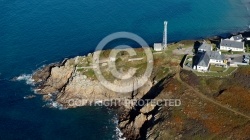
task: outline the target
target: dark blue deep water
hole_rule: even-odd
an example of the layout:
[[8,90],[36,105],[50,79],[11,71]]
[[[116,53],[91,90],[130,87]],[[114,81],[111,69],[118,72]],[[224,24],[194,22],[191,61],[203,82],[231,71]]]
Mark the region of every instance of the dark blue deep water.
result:
[[42,106],[45,104],[39,97],[29,100],[23,100],[24,95],[33,94],[30,86],[23,81],[12,81],[11,78],[25,74],[30,74],[35,70],[45,64],[62,60],[66,57],[72,57],[78,55],[83,55],[93,51],[100,40],[110,33],[121,31],[126,31],[136,33],[146,40],[148,44],[161,41],[162,37],[163,20],[169,20],[168,36],[168,40],[172,42],[184,39],[193,39],[200,38],[232,32],[242,31],[248,29],[250,23],[249,4],[249,0],[139,0],[61,0],[0,0],[0,139],[117,139],[116,133],[115,112],[99,107],[86,107],[68,110],[50,109]]

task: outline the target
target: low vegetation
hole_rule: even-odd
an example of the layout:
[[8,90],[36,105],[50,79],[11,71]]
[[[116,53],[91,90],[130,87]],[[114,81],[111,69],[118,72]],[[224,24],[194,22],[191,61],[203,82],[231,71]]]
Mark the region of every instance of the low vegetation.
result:
[[246,41],[245,44],[247,54],[248,53],[250,53],[250,41]]
[[216,71],[206,72],[200,72],[194,71],[194,72],[197,76],[201,76],[216,77],[226,77],[232,74],[237,68],[238,67],[231,67],[227,68],[227,69],[223,71],[219,71],[215,72]]
[[226,71],[224,70],[228,70],[227,69],[221,66],[219,66],[211,65],[209,70],[215,72],[221,72],[219,73]]

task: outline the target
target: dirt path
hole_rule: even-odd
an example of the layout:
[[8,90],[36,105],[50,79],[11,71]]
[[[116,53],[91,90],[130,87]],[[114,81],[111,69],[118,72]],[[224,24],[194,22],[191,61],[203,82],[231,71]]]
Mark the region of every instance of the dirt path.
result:
[[193,91],[201,98],[210,102],[227,110],[235,113],[236,114],[246,118],[250,120],[250,116],[244,114],[234,109],[233,109],[221,104],[214,100],[208,97],[193,87],[189,85],[183,81],[181,80],[180,75],[180,71],[178,72],[177,73],[175,77],[177,80],[188,88]]

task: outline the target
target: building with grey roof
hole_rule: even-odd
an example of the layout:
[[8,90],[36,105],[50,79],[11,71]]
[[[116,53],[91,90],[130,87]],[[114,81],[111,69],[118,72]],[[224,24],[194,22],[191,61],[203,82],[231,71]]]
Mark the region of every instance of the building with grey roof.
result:
[[244,38],[243,38],[242,34],[238,34],[240,35],[232,36],[230,39],[230,40],[235,41],[242,42]]
[[200,71],[208,71],[210,59],[207,53],[204,53],[200,58],[198,63],[196,67],[197,70]]
[[240,42],[231,40],[226,40],[222,39],[220,45],[220,50],[229,51],[229,50],[233,51],[242,52],[246,51],[244,49],[244,42]]
[[206,52],[210,59],[214,60],[218,60],[219,62],[219,60],[223,61],[224,60],[224,56],[222,55],[220,51],[208,51]]
[[198,49],[198,52],[201,52],[212,51],[212,45],[209,44],[205,42],[203,42]]
[[225,65],[224,62],[224,56],[222,55],[221,54],[219,51],[207,51],[205,52],[201,55],[201,56],[197,65],[193,67],[195,68],[193,69],[197,69],[199,71],[208,71],[210,64]]

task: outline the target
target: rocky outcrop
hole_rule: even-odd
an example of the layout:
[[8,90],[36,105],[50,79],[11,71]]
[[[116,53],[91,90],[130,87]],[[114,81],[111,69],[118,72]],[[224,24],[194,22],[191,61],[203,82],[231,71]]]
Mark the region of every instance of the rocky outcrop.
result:
[[[137,139],[146,138],[146,130],[153,125],[156,119],[155,116],[159,107],[155,105],[147,103],[139,106],[137,101],[142,101],[148,99],[154,99],[160,92],[162,88],[158,84],[153,86],[152,81],[145,82],[147,83],[144,86],[132,92],[128,93],[116,93],[106,88],[96,79],[92,77],[85,75],[78,70],[78,64],[81,58],[77,57],[75,58],[66,60],[61,63],[57,63],[46,66],[42,68],[33,74],[33,78],[37,86],[37,92],[44,96],[44,100],[52,100],[56,101],[64,106],[69,108],[88,105],[97,102],[98,100],[121,99],[119,102],[119,119],[119,126],[127,139]],[[123,102],[125,98],[128,102]],[[119,84],[119,81],[113,81],[115,82]],[[77,100],[77,103],[73,102]]]
[[132,109],[125,109],[125,111],[124,112],[120,114],[119,122],[119,126],[124,134],[125,137],[132,140],[133,139],[145,139],[149,138],[148,130],[152,128],[159,120],[157,116],[158,113],[160,109],[160,105],[152,101],[157,98],[157,96],[161,93],[163,89],[163,85],[167,83],[172,77],[166,77],[166,79],[164,79],[159,82],[155,85],[151,87],[149,91],[141,97],[133,107]]
[[51,70],[50,76],[49,77],[43,85],[45,85],[44,86],[41,91],[44,94],[54,93],[59,92],[66,86],[69,80],[73,73],[74,69],[74,68],[62,66],[58,67],[53,67]]
[[[32,77],[37,85],[37,92],[43,95],[44,95],[44,99],[49,100],[53,98],[58,102],[62,104],[66,107],[77,107],[75,106],[68,106],[68,101],[73,99],[81,99],[81,100],[85,99],[89,101],[89,102],[93,102],[97,99],[101,99],[118,98],[119,96],[113,92],[105,88],[96,80],[92,80],[85,75],[83,75],[77,71],[76,66],[69,63],[73,60],[67,60],[63,63],[60,63],[52,64],[41,69],[34,73]],[[79,105],[82,106],[84,105]]]
[[[35,82],[37,86],[36,91],[44,96],[44,99],[48,100],[53,98],[53,99],[62,104],[66,107],[69,100],[76,99],[86,100],[90,103],[99,100],[103,100],[123,98],[128,99],[140,98],[151,88],[152,84],[149,80],[145,85],[145,86],[134,92],[129,93],[125,93],[119,94],[106,88],[96,79],[83,74],[78,69],[77,64],[79,64],[79,57],[76,58],[65,60],[61,63],[51,64],[40,69],[34,73],[32,77]],[[126,108],[131,108],[131,106],[127,104]],[[115,81],[114,80],[115,84],[119,84],[119,81]],[[90,69],[88,66],[86,69]]]

